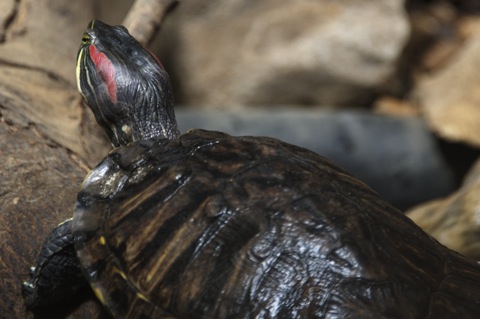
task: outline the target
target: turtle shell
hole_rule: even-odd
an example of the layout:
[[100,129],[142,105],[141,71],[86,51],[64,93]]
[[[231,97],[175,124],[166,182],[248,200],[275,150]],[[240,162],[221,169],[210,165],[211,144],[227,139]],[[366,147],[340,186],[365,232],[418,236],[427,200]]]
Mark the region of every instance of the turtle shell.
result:
[[480,310],[480,273],[478,265],[438,244],[406,217],[383,200],[371,189],[315,153],[271,138],[234,137],[221,133],[193,129],[177,139],[140,141],[114,150],[88,176],[78,197],[73,226],[77,252],[90,284],[100,299],[117,318],[444,318],[476,318]]

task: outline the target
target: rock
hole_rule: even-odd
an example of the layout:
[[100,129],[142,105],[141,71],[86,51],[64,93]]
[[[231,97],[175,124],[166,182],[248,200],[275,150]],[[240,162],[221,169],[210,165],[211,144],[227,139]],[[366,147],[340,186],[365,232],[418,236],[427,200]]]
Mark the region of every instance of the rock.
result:
[[461,188],[451,195],[445,198],[431,201],[413,208],[406,214],[428,233],[438,240],[442,244],[470,258],[480,261],[480,161],[477,162],[467,176]]
[[480,74],[476,68],[480,63],[480,19],[477,18],[474,23],[470,22],[470,35],[465,41],[464,47],[453,57],[445,67],[431,74],[421,78],[413,95],[416,101],[420,106],[427,121],[434,131],[447,140],[467,143],[474,146],[480,146],[480,107]]
[[273,136],[296,145],[308,148],[330,159],[371,186],[383,197],[402,209],[439,196],[445,196],[453,191],[457,183],[439,150],[437,141],[427,129],[422,120],[416,117],[404,117],[382,116],[360,111],[345,111],[341,112],[277,110],[273,112],[269,109],[251,111],[233,112],[197,111],[177,109],[176,113],[182,132],[194,127],[227,132],[236,135]]
[[207,105],[217,108],[226,108],[244,105],[286,105],[290,104],[319,105],[367,105],[396,72],[397,62],[409,35],[409,25],[404,8],[404,0],[358,2],[354,0],[290,1],[279,2],[274,0],[253,1],[247,2],[239,0],[217,1],[198,0],[182,3],[167,21],[160,35],[162,42],[162,60],[174,78],[178,101],[182,104]]
[[401,67],[411,74],[413,69],[418,72],[432,71],[445,65],[461,46],[463,40],[458,31],[457,25],[459,18],[459,11],[454,5],[446,1],[409,1],[407,5],[407,10],[409,14],[412,31],[408,46],[403,55],[406,64]]

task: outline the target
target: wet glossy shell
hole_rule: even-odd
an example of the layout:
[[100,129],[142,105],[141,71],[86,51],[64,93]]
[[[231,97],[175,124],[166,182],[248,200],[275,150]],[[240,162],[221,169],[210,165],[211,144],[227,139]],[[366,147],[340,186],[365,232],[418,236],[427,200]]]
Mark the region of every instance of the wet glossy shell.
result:
[[401,213],[390,206],[366,186],[312,152],[270,138],[232,137],[222,133],[194,130],[173,141],[145,141],[114,150],[87,178],[78,199],[74,222],[77,251],[92,286],[100,299],[117,317],[146,318],[350,318],[476,318],[480,312],[480,272],[477,265],[448,250],[431,239]]

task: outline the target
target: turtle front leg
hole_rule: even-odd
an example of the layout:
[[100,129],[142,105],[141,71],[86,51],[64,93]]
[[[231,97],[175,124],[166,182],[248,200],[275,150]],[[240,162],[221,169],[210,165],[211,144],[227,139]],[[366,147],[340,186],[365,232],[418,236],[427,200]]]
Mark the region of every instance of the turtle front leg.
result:
[[68,219],[56,227],[48,237],[44,244],[38,257],[36,266],[31,268],[31,280],[22,284],[22,294],[25,300],[26,308],[31,309],[40,306],[52,304],[67,298],[72,295],[88,283],[82,273],[79,261],[75,253],[73,233],[71,229],[72,219]]

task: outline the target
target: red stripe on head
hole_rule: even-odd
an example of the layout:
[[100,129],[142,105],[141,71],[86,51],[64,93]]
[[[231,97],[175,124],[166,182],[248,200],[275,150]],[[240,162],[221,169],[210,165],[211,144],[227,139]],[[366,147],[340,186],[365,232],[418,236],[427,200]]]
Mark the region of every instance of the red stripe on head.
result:
[[117,88],[115,80],[115,68],[111,62],[104,53],[100,52],[96,49],[95,45],[91,44],[89,48],[90,57],[94,63],[99,74],[104,83],[106,84],[110,98],[111,98],[112,102],[117,103]]

